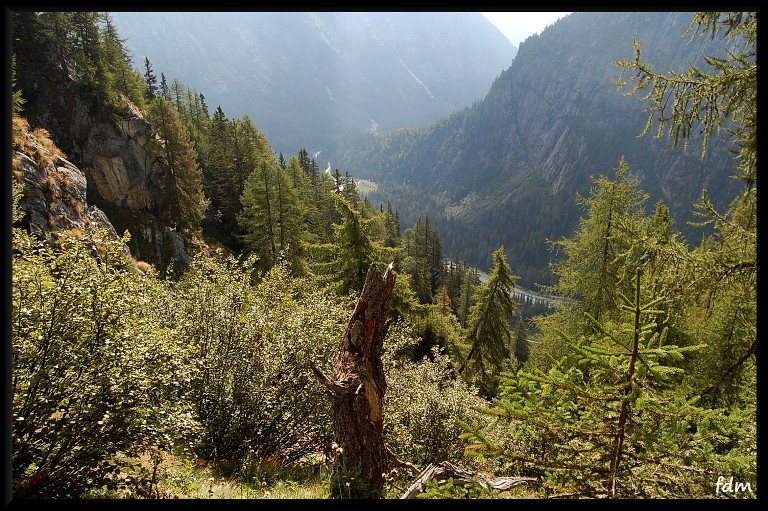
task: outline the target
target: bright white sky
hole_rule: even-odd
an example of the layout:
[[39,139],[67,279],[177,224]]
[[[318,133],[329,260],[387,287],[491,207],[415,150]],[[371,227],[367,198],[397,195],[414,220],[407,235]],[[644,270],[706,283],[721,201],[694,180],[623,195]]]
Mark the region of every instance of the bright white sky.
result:
[[541,33],[546,27],[566,15],[570,12],[483,12],[481,13],[502,32],[509,40],[513,44],[519,47],[520,43],[535,33]]

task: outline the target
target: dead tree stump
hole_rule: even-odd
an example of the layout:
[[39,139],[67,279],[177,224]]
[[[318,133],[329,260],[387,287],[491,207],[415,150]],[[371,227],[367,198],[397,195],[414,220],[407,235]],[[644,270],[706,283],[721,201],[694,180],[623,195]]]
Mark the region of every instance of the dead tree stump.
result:
[[341,449],[335,470],[350,470],[359,475],[366,488],[367,498],[377,499],[382,497],[384,474],[388,469],[389,455],[384,443],[382,410],[386,384],[381,357],[382,346],[389,326],[389,308],[395,281],[391,264],[383,276],[373,262],[369,267],[364,286],[343,338],[336,364],[334,378],[329,378],[312,362],[311,367],[320,381],[331,394],[332,406],[331,411],[335,441]]

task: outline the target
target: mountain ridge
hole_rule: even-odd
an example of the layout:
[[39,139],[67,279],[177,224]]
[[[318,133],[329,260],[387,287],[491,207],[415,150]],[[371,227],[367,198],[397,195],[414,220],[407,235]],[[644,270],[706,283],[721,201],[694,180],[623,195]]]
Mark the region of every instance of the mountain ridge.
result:
[[[407,224],[427,212],[444,239],[447,253],[459,252],[480,269],[487,269],[488,255],[498,245],[505,245],[512,265],[528,287],[551,280],[546,263],[551,257],[545,240],[569,235],[576,227],[581,213],[576,203],[577,194],[587,195],[593,177],[610,174],[625,155],[633,175],[651,196],[648,207],[662,199],[668,204],[679,227],[694,239],[700,234],[686,225],[695,218],[692,206],[707,186],[716,205],[727,204],[739,187],[729,179],[734,170],[728,147],[720,140],[712,140],[708,156],[701,158],[701,141],[695,133],[689,150],[668,148],[669,141],[640,136],[647,118],[641,99],[623,96],[616,83],[621,73],[613,61],[634,59],[633,40],[635,36],[651,62],[673,69],[701,61],[701,55],[724,52],[722,40],[698,40],[689,44],[683,34],[692,19],[692,13],[659,12],[573,13],[564,17],[522,43],[513,63],[499,75],[484,98],[442,119],[429,128],[397,131],[385,134],[363,134],[340,141],[326,152],[327,157],[354,175],[380,184],[370,200],[401,205],[417,199],[421,210],[401,210],[401,219]],[[518,186],[521,178],[528,175],[528,186]]]
[[134,57],[134,67],[143,71],[144,57],[149,59],[158,75],[163,72],[168,80],[176,79],[203,92],[213,108],[219,104],[231,118],[249,114],[269,138],[277,152],[292,154],[302,147],[312,151],[321,150],[328,135],[347,134],[367,129],[386,131],[400,127],[428,126],[441,116],[463,107],[483,96],[494,79],[513,60],[516,49],[481,13],[359,12],[222,12],[214,13],[182,12],[110,12]]

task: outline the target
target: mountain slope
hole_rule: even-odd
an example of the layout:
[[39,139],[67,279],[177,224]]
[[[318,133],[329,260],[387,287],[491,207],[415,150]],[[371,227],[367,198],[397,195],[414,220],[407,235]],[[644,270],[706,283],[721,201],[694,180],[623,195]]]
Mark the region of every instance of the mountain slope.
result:
[[[549,282],[547,263],[552,257],[544,241],[569,235],[577,225],[581,212],[576,205],[576,193],[588,194],[591,176],[611,175],[624,155],[641,188],[651,194],[650,208],[661,198],[670,208],[680,230],[695,237],[696,233],[686,228],[693,204],[706,186],[716,203],[722,205],[734,195],[737,185],[728,177],[734,173],[733,161],[724,144],[714,141],[706,159],[700,159],[701,145],[693,143],[688,151],[668,149],[668,141],[639,136],[646,122],[645,106],[638,97],[625,97],[615,84],[620,74],[613,61],[634,59],[633,36],[638,40],[646,56],[659,70],[679,69],[692,62],[701,62],[701,55],[722,51],[722,41],[693,41],[682,35],[691,21],[691,13],[618,12],[614,13],[572,13],[523,43],[513,63],[499,76],[484,99],[426,129],[361,135],[329,149],[327,157],[339,167],[379,185],[371,200],[396,204],[406,226],[426,210],[444,238],[447,253],[460,252],[469,261],[486,270],[491,251],[504,244],[513,269],[527,285]],[[415,199],[420,206],[417,210],[410,206]]]
[[328,137],[369,129],[388,131],[396,128],[424,126],[484,96],[494,79],[512,62],[516,49],[481,13],[307,12],[111,12],[112,17],[134,58],[134,67],[144,72],[144,57],[148,57],[156,74],[164,73],[169,83],[173,78],[202,92],[211,108],[220,105],[230,118],[248,114],[268,137],[276,151],[294,155],[300,147],[320,151]]

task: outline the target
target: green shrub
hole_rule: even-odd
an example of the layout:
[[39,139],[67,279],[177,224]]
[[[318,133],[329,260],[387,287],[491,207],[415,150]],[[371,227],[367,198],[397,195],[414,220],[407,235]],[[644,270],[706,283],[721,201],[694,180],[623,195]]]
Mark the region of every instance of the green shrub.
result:
[[481,413],[474,411],[473,406],[485,406],[485,401],[477,397],[474,390],[452,375],[449,358],[435,348],[432,361],[426,358],[416,363],[391,361],[387,368],[387,390],[384,403],[385,437],[387,444],[401,460],[417,464],[437,463],[443,461],[457,462],[464,459],[464,442],[460,438],[462,430],[456,420],[489,422]]
[[330,496],[331,499],[357,499],[366,498],[369,494],[367,487],[359,472],[349,469],[342,468],[335,471],[332,475],[329,482]]
[[258,283],[254,283],[251,273],[253,260],[239,262],[233,258],[220,256],[198,256],[176,288],[177,304],[177,322],[186,337],[200,346],[199,376],[193,384],[196,408],[205,431],[199,446],[199,454],[206,459],[243,459],[248,456],[264,459],[280,459],[286,465],[330,444],[331,426],[327,400],[308,363],[311,359],[322,365],[328,365],[338,352],[338,345],[351,309],[337,297],[331,298],[305,280],[292,277],[285,263],[276,264]]
[[84,238],[64,237],[58,247],[44,246],[19,230],[13,233],[12,303],[12,397],[13,485],[15,496],[76,497],[96,487],[110,487],[116,467],[110,461],[117,453],[136,454],[153,449],[179,449],[194,435],[196,423],[184,395],[194,372],[190,359],[196,348],[177,336],[175,331],[162,321],[167,297],[163,286],[155,280],[138,276],[122,249],[123,243],[110,239],[103,231],[89,234]]

